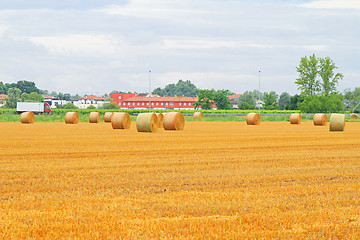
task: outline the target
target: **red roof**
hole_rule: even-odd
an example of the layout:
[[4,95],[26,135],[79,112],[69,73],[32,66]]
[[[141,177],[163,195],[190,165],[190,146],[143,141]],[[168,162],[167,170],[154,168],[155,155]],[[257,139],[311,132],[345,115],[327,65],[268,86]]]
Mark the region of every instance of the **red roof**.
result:
[[8,95],[4,94],[0,94],[0,98],[1,100],[9,98],[8,97]]
[[230,99],[233,99],[237,98],[241,96],[240,94],[235,94],[231,95],[228,95],[229,100]]
[[137,101],[142,102],[148,102],[149,100],[152,102],[171,102],[169,101],[178,102],[194,102],[198,100],[198,98],[196,97],[157,97],[153,96],[150,100],[149,97],[144,97],[134,96],[136,97],[129,98],[123,101],[126,102],[133,102]]
[[103,97],[99,97],[94,95],[90,95],[82,97],[79,99],[83,99],[96,100],[103,100],[107,99]]
[[52,95],[42,95],[44,99],[53,99],[56,98]]

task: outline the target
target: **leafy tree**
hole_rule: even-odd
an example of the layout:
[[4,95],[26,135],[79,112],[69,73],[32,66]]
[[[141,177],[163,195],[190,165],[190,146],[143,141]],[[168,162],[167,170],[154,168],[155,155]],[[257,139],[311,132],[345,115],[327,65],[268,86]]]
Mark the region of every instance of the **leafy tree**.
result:
[[179,79],[178,83],[174,84],[170,84],[166,85],[164,89],[158,88],[154,89],[152,93],[157,94],[161,96],[184,96],[193,97],[199,94],[199,89],[193,84],[188,80],[184,81]]
[[264,95],[264,102],[265,106],[264,108],[268,110],[273,110],[278,109],[277,99],[278,95],[273,91],[269,92],[265,92]]
[[103,104],[104,105],[98,107],[98,109],[118,109],[121,107],[119,106],[115,103],[107,103]]
[[346,109],[351,110],[353,110],[354,107],[360,103],[360,87],[357,87],[353,90],[355,91],[351,91],[350,89],[345,89],[343,97],[343,103]]
[[69,109],[77,109],[77,108],[73,103],[69,102],[60,107],[58,108]]
[[318,75],[318,60],[315,56],[315,54],[314,54],[308,58],[306,56],[302,58],[299,65],[296,69],[299,74],[299,78],[294,82],[298,85],[298,89],[300,89],[302,94],[306,96],[310,95],[314,95],[318,92],[320,91],[320,83],[317,79]]
[[[298,86],[301,91],[301,95],[305,96],[322,94],[320,95],[328,96],[332,93],[336,93],[336,85],[339,83],[337,82],[343,78],[343,75],[340,73],[334,73],[334,70],[338,67],[336,67],[334,62],[328,57],[324,58],[316,58],[314,54],[308,58],[306,56],[302,58],[299,65],[296,69],[299,74],[299,78],[297,78],[295,82]],[[317,78],[320,77],[321,81]]]
[[299,103],[299,108],[302,112],[309,113],[330,112],[328,113],[343,111],[343,105],[341,99],[341,95],[337,94],[332,94],[328,96],[307,96],[302,103]]
[[[249,105],[251,106],[251,109],[255,109],[256,101],[258,98],[259,100],[259,91],[257,90],[253,90],[255,91],[247,91],[242,94],[239,98],[238,105],[240,110],[244,108],[241,108]],[[260,92],[260,97],[263,98],[263,96]],[[249,104],[247,105],[241,103],[245,103]]]
[[7,89],[4,83],[2,82],[0,82],[0,94],[7,94]]
[[200,90],[199,93],[198,97],[198,101],[194,102],[194,106],[196,110],[198,108],[200,107],[205,110],[207,110],[212,109],[212,105],[215,101],[214,102],[215,95],[215,91],[213,90]]
[[229,97],[228,99],[229,91],[229,90],[219,90],[215,93],[214,98],[214,100],[217,107],[217,109],[223,110],[227,110],[232,109],[232,105],[231,105]]
[[88,109],[96,109],[96,107],[92,105],[91,105],[86,108]]
[[289,110],[298,110],[298,105],[304,101],[304,97],[300,95],[296,95],[298,94],[295,95],[290,98],[290,102],[286,105],[286,109]]
[[249,110],[256,109],[255,105],[252,105],[246,102],[240,102],[242,103],[238,104],[238,109],[243,110]]
[[8,94],[8,98],[4,107],[7,108],[16,108],[16,105],[19,100],[20,100],[21,96],[21,90],[17,88],[10,88],[8,91],[7,96]]
[[33,92],[29,94],[24,92],[24,93],[21,94],[21,98],[20,101],[23,102],[43,102],[44,98],[38,93],[37,92]]
[[328,57],[324,58],[319,58],[319,74],[322,79],[322,92],[324,96],[329,96],[329,94],[337,92],[336,91],[336,84],[338,84],[338,81],[342,79],[343,78],[343,74],[339,73],[334,74],[334,70],[338,67],[336,67],[334,62]]
[[286,93],[288,92],[284,92],[280,95],[278,103],[280,111],[281,110],[285,110],[287,109],[286,107],[290,102],[291,97],[290,94]]
[[31,92],[35,92],[39,93],[40,91],[36,86],[34,82],[27,81],[25,80],[21,80],[16,83],[16,87],[21,90],[21,92],[29,93],[30,94]]

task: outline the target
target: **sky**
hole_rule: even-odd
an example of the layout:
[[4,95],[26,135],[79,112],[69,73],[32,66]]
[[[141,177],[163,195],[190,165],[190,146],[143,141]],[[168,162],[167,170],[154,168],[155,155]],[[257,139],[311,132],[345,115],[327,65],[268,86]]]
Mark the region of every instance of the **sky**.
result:
[[164,87],[179,80],[189,80],[201,89],[228,89],[236,93],[242,93],[248,90],[259,89],[263,92],[275,91],[279,94],[286,91],[292,95],[299,93],[295,82],[298,75],[296,69],[302,57],[314,54],[318,57],[330,57],[344,76],[338,87],[339,91],[360,86],[360,1],[356,0],[173,0],[67,0],[58,1],[38,0],[0,0],[0,82],[9,83],[25,80],[35,82],[38,88],[58,92],[83,95],[88,94],[102,95],[113,90],[137,92],[148,92],[150,88]]

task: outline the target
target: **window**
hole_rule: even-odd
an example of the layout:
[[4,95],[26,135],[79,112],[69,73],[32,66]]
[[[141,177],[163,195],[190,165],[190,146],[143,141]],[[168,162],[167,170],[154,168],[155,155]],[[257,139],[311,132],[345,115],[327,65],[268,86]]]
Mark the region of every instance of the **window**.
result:
[[181,102],[180,101],[179,106],[181,106]]
[[133,105],[135,105],[135,102],[133,102]]
[[142,105],[144,105],[144,102],[142,102]]
[[168,105],[168,102],[166,102],[166,105]]
[[121,96],[119,96],[118,99],[121,99]]
[[158,102],[156,104],[158,107]]
[[172,101],[168,104],[170,105],[174,105],[174,102]]
[[163,104],[165,103],[161,102],[161,106],[165,105]]

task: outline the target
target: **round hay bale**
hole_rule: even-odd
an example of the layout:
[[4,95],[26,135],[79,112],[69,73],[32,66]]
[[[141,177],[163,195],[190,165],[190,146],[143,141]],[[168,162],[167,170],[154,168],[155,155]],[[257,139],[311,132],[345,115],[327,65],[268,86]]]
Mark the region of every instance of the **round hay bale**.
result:
[[136,127],[138,132],[156,132],[158,129],[158,121],[157,117],[155,113],[141,113],[137,116],[136,123]]
[[21,123],[26,124],[31,124],[35,122],[35,116],[33,112],[23,112],[20,117]]
[[89,117],[89,123],[99,123],[100,121],[100,113],[98,112],[90,112]]
[[246,117],[246,121],[247,125],[259,125],[261,121],[260,114],[258,113],[248,113]]
[[195,119],[203,119],[203,113],[201,112],[194,112],[193,117]]
[[161,113],[156,113],[156,115],[158,119],[158,128],[163,128],[163,123],[164,115]]
[[300,124],[301,122],[301,114],[299,113],[292,113],[290,116],[290,124]]
[[179,112],[170,112],[166,114],[163,121],[163,125],[165,130],[183,130],[185,124],[185,120],[183,114]]
[[354,113],[353,112],[350,116],[350,119],[358,119],[358,115]]
[[346,121],[346,117],[345,114],[340,114],[333,113],[330,117],[330,125],[329,130],[332,131],[343,131],[345,126]]
[[313,120],[313,124],[316,126],[326,126],[327,124],[327,115],[325,114],[314,114]]
[[76,112],[67,112],[65,116],[65,123],[68,124],[78,124],[79,120],[79,114]]
[[126,112],[117,112],[113,114],[111,120],[112,128],[115,129],[129,129],[131,124],[131,122],[130,115]]
[[110,123],[111,121],[111,119],[114,113],[112,112],[106,112],[104,115],[104,122]]

